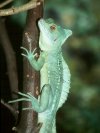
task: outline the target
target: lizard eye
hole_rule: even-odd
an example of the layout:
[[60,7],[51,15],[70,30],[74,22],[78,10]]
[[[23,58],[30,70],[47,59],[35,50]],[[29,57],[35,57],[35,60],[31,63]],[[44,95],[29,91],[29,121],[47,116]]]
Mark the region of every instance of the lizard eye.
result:
[[56,29],[56,25],[51,25],[50,28],[52,31]]

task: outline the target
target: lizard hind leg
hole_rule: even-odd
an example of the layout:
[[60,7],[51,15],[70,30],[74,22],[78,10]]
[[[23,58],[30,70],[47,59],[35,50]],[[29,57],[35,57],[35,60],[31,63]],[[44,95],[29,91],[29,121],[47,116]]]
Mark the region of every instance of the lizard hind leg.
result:
[[45,84],[42,88],[41,94],[39,100],[39,102],[38,107],[39,105],[38,109],[39,107],[39,112],[43,112],[48,108],[50,97],[51,92],[51,88],[49,84]]
[[20,95],[24,97],[17,99],[7,102],[9,103],[13,103],[23,101],[31,102],[32,106],[32,107],[27,108],[23,108],[23,110],[27,110],[32,109],[39,113],[42,112],[44,112],[48,107],[50,98],[51,88],[49,84],[45,84],[42,89],[42,92],[40,97],[39,100],[37,99],[33,96],[32,95],[31,93],[23,94],[25,93],[18,92],[19,96]]

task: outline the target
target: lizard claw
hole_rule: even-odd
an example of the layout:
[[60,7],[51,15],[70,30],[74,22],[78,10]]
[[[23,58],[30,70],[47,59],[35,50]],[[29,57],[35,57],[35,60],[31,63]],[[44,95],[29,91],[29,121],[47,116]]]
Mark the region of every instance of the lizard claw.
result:
[[26,50],[24,51],[28,54],[29,53],[27,49],[23,47],[19,47],[24,50]]
[[35,48],[32,53],[33,55],[37,49],[38,48]]
[[25,111],[26,110],[32,110],[32,108],[28,107],[30,108],[23,108],[21,109]]
[[27,58],[28,58],[27,55],[26,55],[22,53],[21,55],[26,57]]
[[35,54],[37,48],[35,48],[32,52],[31,45],[30,43],[29,50],[29,52],[26,48],[22,47],[20,48],[22,49],[27,53],[25,54],[22,53],[21,55],[27,58],[32,58],[37,57],[38,54],[37,53]]

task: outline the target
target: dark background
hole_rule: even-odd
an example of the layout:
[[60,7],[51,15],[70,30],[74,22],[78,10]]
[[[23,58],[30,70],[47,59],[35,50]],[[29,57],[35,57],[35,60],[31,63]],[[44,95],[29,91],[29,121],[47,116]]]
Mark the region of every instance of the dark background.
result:
[[[46,0],[44,6],[44,18],[50,18],[48,17],[54,18],[56,22],[63,26],[65,28],[72,29],[73,35],[67,40],[62,49],[64,57],[70,69],[71,75],[71,86],[69,95],[67,100],[63,107],[58,111],[57,118],[57,133],[100,133],[100,76],[100,0]],[[25,13],[23,14],[15,15],[12,17],[7,17],[5,22],[9,36],[13,46],[12,46],[15,52],[17,61],[18,69],[19,82],[21,82],[22,76],[21,78],[22,72],[22,58],[20,55],[21,51],[20,48],[22,41],[22,36],[23,30],[25,23]],[[0,69],[1,93],[1,97],[6,103],[11,97],[11,95],[7,71],[6,61],[4,52],[2,47],[0,44]],[[2,105],[1,106],[1,133],[10,133],[15,120],[9,110]],[[13,78],[12,81],[13,83]]]

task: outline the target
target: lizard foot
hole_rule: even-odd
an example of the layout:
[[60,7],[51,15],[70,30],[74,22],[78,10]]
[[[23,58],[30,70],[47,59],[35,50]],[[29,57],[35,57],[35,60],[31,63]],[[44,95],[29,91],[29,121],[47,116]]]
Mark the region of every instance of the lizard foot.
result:
[[36,51],[36,47],[32,52],[32,47],[30,42],[29,47],[29,52],[25,47],[21,47],[21,49],[22,49],[27,53],[25,54],[22,53],[21,55],[29,59],[36,57],[37,57],[37,53],[35,53]]

